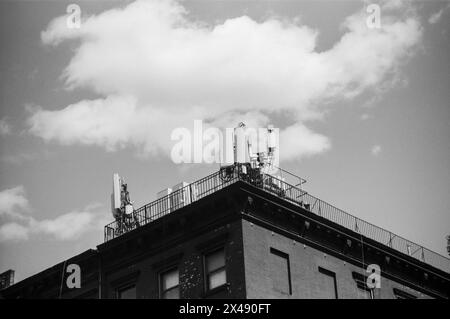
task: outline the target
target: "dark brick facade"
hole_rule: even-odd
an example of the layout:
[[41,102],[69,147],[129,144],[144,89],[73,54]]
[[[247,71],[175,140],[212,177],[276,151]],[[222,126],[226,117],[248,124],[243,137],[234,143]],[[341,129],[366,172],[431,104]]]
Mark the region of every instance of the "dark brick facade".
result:
[[[174,267],[179,269],[179,297],[184,298],[314,298],[335,295],[330,285],[335,285],[337,298],[367,298],[371,294],[361,286],[365,279],[365,270],[368,264],[378,264],[381,268],[381,288],[374,290],[374,298],[394,298],[399,294],[404,297],[427,298],[450,298],[450,275],[444,272],[355,233],[243,182],[237,182],[202,199],[117,238],[107,242],[22,281],[0,292],[3,298],[117,298],[119,290],[132,287],[137,299],[160,298],[160,274]],[[224,248],[226,264],[226,283],[210,291],[206,287],[204,255],[217,248]],[[71,263],[77,263],[81,269],[81,289],[67,289],[62,271]]]

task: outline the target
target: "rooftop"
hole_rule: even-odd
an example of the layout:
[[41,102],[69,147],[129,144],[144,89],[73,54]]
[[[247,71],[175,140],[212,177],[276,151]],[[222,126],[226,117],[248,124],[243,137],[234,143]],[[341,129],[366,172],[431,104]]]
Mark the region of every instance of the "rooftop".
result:
[[358,218],[328,203],[313,196],[300,188],[306,180],[300,178],[292,184],[288,183],[283,175],[287,176],[288,172],[281,170],[279,175],[275,176],[259,172],[244,165],[235,165],[222,168],[217,172],[205,177],[135,210],[130,221],[126,223],[115,221],[105,226],[104,233],[104,241],[107,242],[139,227],[152,222],[157,219],[173,212],[239,181],[245,182],[276,196],[357,233],[373,240],[443,271],[450,273],[450,259],[389,231]]

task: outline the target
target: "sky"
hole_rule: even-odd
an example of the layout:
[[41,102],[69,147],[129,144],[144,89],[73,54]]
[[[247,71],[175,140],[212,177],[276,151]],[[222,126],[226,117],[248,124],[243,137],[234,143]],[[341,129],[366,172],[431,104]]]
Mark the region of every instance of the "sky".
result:
[[[174,163],[170,155],[176,141],[171,139],[172,132],[179,127],[193,131],[194,120],[202,120],[205,127],[232,128],[242,121],[258,128],[271,124],[280,129],[280,166],[307,179],[305,189],[310,193],[354,215],[444,255],[450,227],[450,5],[450,1],[303,1],[206,0],[166,1],[73,1],[0,1],[0,272],[14,268],[18,281],[103,242],[103,226],[112,221],[110,202],[112,175],[117,171],[126,181],[136,208],[154,200],[158,191],[182,181],[195,181],[217,170],[218,163]],[[67,9],[73,3],[81,10],[78,28],[72,11]],[[379,8],[379,20],[372,9]]]

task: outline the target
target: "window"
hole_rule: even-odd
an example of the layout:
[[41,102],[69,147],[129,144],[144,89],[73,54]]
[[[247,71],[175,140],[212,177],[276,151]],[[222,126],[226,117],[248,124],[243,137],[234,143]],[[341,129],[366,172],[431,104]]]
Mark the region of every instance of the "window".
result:
[[398,299],[417,299],[417,297],[413,295],[399,289],[395,288],[393,290],[395,298]]
[[360,299],[373,299],[372,293],[371,289],[367,287],[366,278],[364,275],[353,271],[352,276],[356,283],[357,294],[357,298]]
[[277,250],[273,248],[270,248],[270,265],[271,273],[273,288],[274,290],[282,293],[291,295],[292,291],[290,269],[289,255],[283,252]]
[[218,250],[217,250],[205,255],[206,284],[207,290],[211,290],[220,286],[226,284],[226,276],[225,257],[225,253],[223,248]]
[[372,293],[370,289],[358,283],[357,284],[357,295],[358,299],[372,299]]
[[117,298],[120,299],[136,299],[136,286],[134,285],[131,285],[117,289]]
[[86,292],[76,297],[76,299],[99,299],[99,294],[96,288]]
[[175,268],[160,274],[160,295],[162,299],[179,299],[179,272],[178,268]]
[[317,298],[322,299],[336,299],[338,298],[337,291],[336,278],[335,273],[320,267],[319,266],[319,271],[318,286],[320,287]]

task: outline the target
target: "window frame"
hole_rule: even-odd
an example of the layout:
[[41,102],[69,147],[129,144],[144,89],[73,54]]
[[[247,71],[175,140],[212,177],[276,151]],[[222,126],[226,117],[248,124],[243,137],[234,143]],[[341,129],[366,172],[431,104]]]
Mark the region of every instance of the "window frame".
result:
[[414,295],[397,288],[393,288],[393,292],[395,299],[418,299],[418,297]]
[[334,272],[319,266],[318,269],[319,273],[332,277],[334,282],[334,288],[335,298],[333,299],[339,299],[338,295],[337,282],[336,273]]
[[366,299],[374,299],[373,290],[365,286],[363,282],[359,281],[356,280],[356,288],[362,292],[367,293],[369,294],[369,298],[363,298]]
[[128,283],[120,286],[116,288],[116,299],[122,299],[124,298],[120,298],[121,293],[126,290],[132,288],[134,288],[135,292],[135,298],[133,299],[137,299],[137,295],[136,284],[135,282],[131,283]]
[[[203,253],[203,258],[204,280],[204,287],[205,293],[208,293],[216,290],[228,285],[227,265],[226,260],[226,251],[224,246],[219,246],[208,250]],[[210,273],[207,268],[207,257],[219,251],[223,251],[224,265],[212,271]],[[218,273],[222,271],[224,271],[225,275],[225,282],[217,287],[211,288],[209,283],[210,275]]]
[[270,247],[270,253],[274,255],[285,259],[287,263],[288,284],[288,294],[291,295],[292,295],[292,285],[291,274],[290,261],[289,254],[286,253],[272,247]]
[[[168,268],[158,272],[158,276],[159,294],[159,299],[166,299],[168,298],[163,298],[164,294],[174,289],[178,289],[178,299],[181,299],[180,282],[180,277],[179,268],[178,266],[175,266]],[[179,271],[178,272],[178,283],[177,285],[165,290],[163,290],[163,283],[162,278],[163,280],[163,275],[175,270]]]
[[357,290],[359,290],[364,291],[369,293],[369,299],[375,299],[374,296],[373,289],[370,289],[368,286],[367,288],[366,278],[368,277],[358,272],[352,272],[352,276],[355,281]]

